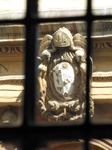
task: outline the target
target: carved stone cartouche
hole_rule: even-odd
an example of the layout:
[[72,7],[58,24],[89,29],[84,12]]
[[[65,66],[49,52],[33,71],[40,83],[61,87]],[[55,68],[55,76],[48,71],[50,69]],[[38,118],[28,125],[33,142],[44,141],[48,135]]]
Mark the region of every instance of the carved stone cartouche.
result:
[[[39,89],[38,87],[39,93],[38,102],[42,115],[46,116],[49,121],[74,121],[80,119],[82,119],[85,115],[85,108],[86,98],[85,100],[86,92],[86,42],[85,38],[81,35],[77,34],[72,37],[72,35],[68,29],[64,27],[62,27],[53,34],[53,36],[49,35],[46,35],[43,39],[40,45],[40,50],[38,59],[40,63],[39,62],[38,69],[38,81]],[[94,104],[92,99],[90,98],[90,115],[91,117],[94,113]]]
[[17,121],[17,117],[15,113],[16,112],[14,112],[8,107],[1,115],[0,121],[0,125],[12,125]]

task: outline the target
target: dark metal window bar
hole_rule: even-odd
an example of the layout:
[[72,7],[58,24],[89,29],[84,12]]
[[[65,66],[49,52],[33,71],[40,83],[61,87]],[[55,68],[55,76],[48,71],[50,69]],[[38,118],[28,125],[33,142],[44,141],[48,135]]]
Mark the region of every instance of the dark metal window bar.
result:
[[[11,23],[16,24],[24,24],[26,29],[26,41],[25,62],[25,89],[23,113],[23,124],[19,127],[4,127],[6,128],[1,127],[0,130],[0,140],[7,141],[13,141],[17,140],[21,142],[22,142],[22,146],[24,150],[34,150],[37,146],[37,148],[45,144],[45,141],[50,140],[57,140],[66,139],[70,140],[77,139],[84,139],[85,141],[85,149],[88,150],[89,148],[89,140],[93,138],[112,138],[112,135],[111,124],[103,125],[105,124],[94,125],[96,124],[91,124],[89,117],[89,63],[89,59],[91,47],[91,29],[92,21],[96,20],[107,19],[111,19],[112,17],[111,15],[104,16],[98,15],[100,16],[96,16],[92,15],[91,8],[91,0],[87,0],[87,12],[85,16],[75,17],[71,17],[49,18],[39,18],[37,14],[37,0],[27,0],[27,9],[26,16],[24,19],[14,20],[0,20],[0,24],[7,24]],[[33,124],[34,120],[35,107],[36,93],[36,84],[35,86],[36,76],[35,72],[36,68],[36,58],[37,54],[36,39],[37,38],[36,31],[37,33],[36,27],[37,27],[39,23],[52,22],[59,22],[72,21],[70,20],[75,21],[82,20],[87,22],[87,85],[86,90],[87,88],[86,103],[86,119],[84,123],[85,124],[77,125],[63,126],[63,127],[58,125],[48,126],[36,126]]]

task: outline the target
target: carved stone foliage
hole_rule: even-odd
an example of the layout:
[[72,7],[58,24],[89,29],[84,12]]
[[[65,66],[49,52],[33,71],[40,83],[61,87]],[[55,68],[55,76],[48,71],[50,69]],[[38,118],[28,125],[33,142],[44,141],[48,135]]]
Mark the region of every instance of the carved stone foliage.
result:
[[[39,89],[38,96],[38,102],[42,115],[44,115],[50,121],[74,121],[80,119],[82,119],[85,115],[85,108],[86,98],[85,100],[86,92],[86,42],[85,38],[81,35],[77,34],[73,36],[72,35],[68,29],[64,27],[62,27],[53,34],[53,36],[49,35],[46,35],[43,39],[40,45],[40,48],[38,60],[39,64],[38,65],[38,84],[39,86],[38,91]],[[92,116],[94,112],[94,104],[91,98],[90,101],[90,115]]]
[[22,46],[0,46],[0,55],[7,54],[20,54],[24,52],[22,51],[26,48]]

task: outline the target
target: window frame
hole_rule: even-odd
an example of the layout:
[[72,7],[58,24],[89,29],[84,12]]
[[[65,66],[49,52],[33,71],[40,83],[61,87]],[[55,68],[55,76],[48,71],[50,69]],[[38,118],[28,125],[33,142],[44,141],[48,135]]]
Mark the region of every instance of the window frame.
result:
[[[11,141],[12,143],[17,140],[21,142],[22,142],[22,146],[24,150],[32,150],[39,147],[43,146],[49,140],[63,140],[84,139],[85,143],[84,146],[86,150],[90,149],[89,148],[89,140],[93,138],[100,138],[98,139],[107,138],[112,138],[112,135],[111,124],[101,124],[97,125],[90,122],[89,113],[89,72],[90,68],[89,57],[91,53],[91,32],[92,22],[95,20],[100,20],[111,19],[112,17],[111,15],[105,15],[107,16],[99,15],[95,16],[92,14],[91,7],[91,0],[87,0],[87,13],[83,16],[70,17],[50,18],[39,18],[37,14],[37,0],[27,0],[27,8],[26,17],[22,19],[8,20],[0,20],[0,24],[21,24],[25,25],[26,31],[26,40],[25,61],[25,92],[24,96],[23,115],[23,123],[21,126],[17,127],[1,127],[0,130],[0,140],[3,141]],[[87,23],[87,77],[86,92],[87,90],[86,99],[86,116],[84,124],[78,125],[73,125],[59,126],[61,125],[46,126],[34,125],[34,118],[35,114],[34,110],[36,97],[36,90],[38,90],[36,84],[35,86],[36,78],[36,59],[38,46],[36,38],[38,33],[37,27],[39,23],[52,22],[56,22],[81,21],[79,20],[86,21]]]

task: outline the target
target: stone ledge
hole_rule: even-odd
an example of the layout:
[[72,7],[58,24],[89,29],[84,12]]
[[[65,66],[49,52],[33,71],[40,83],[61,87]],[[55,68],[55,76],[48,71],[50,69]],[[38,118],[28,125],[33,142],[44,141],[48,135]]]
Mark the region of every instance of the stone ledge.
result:
[[11,75],[7,76],[1,76],[0,79],[0,106],[6,105],[10,105],[17,106],[21,105],[22,101],[23,101],[24,87],[24,77],[25,79],[24,75]]
[[93,80],[93,82],[112,82],[112,72],[111,71],[109,72],[95,72],[92,74]]

